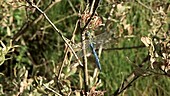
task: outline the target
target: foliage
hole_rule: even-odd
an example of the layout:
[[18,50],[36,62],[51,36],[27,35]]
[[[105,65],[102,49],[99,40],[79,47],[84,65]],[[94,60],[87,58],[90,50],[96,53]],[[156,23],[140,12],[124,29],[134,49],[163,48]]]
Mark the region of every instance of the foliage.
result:
[[[76,58],[83,64],[85,63],[79,54],[82,50],[81,45],[81,34],[82,28],[86,23],[91,14],[88,13],[89,10],[86,2],[82,0],[31,0],[13,0],[1,0],[0,3],[0,46],[0,95],[31,95],[36,96],[47,95],[51,96],[56,95],[80,95],[85,94],[90,96],[107,95],[127,95],[134,96],[138,95],[161,96],[166,96],[170,95],[169,81],[170,73],[170,12],[170,2],[166,0],[163,2],[159,0],[153,1],[137,0],[125,1],[103,0],[98,7],[95,15],[90,22],[89,27],[85,30],[93,30],[94,41],[101,41],[103,44],[96,42],[95,47],[96,45],[102,68],[100,72],[96,67],[94,58],[91,54],[87,59],[88,69],[86,75],[84,67],[80,65]],[[82,20],[83,23],[80,27],[78,20]],[[79,58],[77,58],[73,52],[77,54]],[[95,24],[95,20],[100,20]],[[53,23],[57,29],[52,26]],[[87,51],[87,55],[91,53]],[[50,24],[48,20],[52,21]],[[40,12],[43,11],[44,15]],[[87,87],[88,91],[85,88]]]

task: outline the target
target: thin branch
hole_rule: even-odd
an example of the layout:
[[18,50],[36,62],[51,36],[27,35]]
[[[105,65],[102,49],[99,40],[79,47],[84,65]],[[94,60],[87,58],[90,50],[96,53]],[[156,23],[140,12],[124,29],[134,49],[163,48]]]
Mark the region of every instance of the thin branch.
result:
[[44,84],[43,85],[44,87],[49,90],[56,94],[58,96],[63,96],[51,88]]
[[[58,86],[60,93],[62,93],[60,89],[61,89],[59,83],[60,77],[65,63],[69,52],[68,48],[69,49],[67,45],[65,51],[64,59],[60,68],[59,69],[58,75],[57,76],[57,80]],[[72,41],[74,43],[75,34],[76,32],[79,21],[78,22],[77,20],[76,25],[72,34],[71,42]],[[71,56],[69,57],[72,57],[72,53]],[[69,61],[71,61],[70,59]]]
[[71,7],[74,12],[74,13],[78,14],[77,13],[71,1],[69,0],[68,0],[68,4],[69,3]]
[[[143,75],[141,71],[141,74],[135,75],[138,73],[134,73],[137,71],[133,71],[123,82],[119,88],[113,93],[113,96],[116,96],[120,94],[124,91],[129,87],[130,87],[133,82],[134,82],[140,77],[144,75],[144,72]],[[148,54],[143,60],[141,64],[139,64],[137,68],[139,68],[139,69],[143,67],[143,66],[150,58],[150,57]],[[137,70],[136,68],[135,70]]]
[[[61,66],[59,70],[58,76],[57,80],[58,79],[59,81],[61,73],[63,69],[65,61],[67,58],[69,50],[68,51],[68,46],[66,46],[65,52],[64,59]],[[78,23],[80,21],[77,21],[76,24],[74,31],[73,31],[71,40],[74,44],[75,33],[77,29]]]
[[[49,5],[47,7],[44,11],[45,14],[49,9],[50,9],[57,3],[61,1],[62,0],[55,0],[55,2],[51,1],[53,2]],[[36,20],[34,20],[33,24],[37,24],[37,22],[38,22],[42,19],[43,15],[42,14],[40,15],[39,16]]]
[[[56,24],[69,18],[71,18],[75,16],[78,16],[78,14],[74,14],[76,13],[66,16],[65,17],[55,21],[52,23]],[[45,29],[51,27],[51,25],[48,25],[43,28]]]
[[83,31],[82,36],[81,34],[82,40],[82,45],[83,57],[84,71],[84,77],[85,91],[85,95],[87,95],[88,89],[88,73],[87,62],[86,51],[85,47],[86,47],[85,41],[85,37],[86,31]]
[[[137,80],[140,76],[134,76],[132,80],[130,82],[129,81],[125,87],[124,86],[125,82],[123,82],[122,86],[121,84],[122,89],[120,91],[119,89],[117,90],[116,91],[113,96],[117,96],[118,95],[128,88],[129,87],[130,87],[133,82]],[[135,74],[130,75],[133,76]]]
[[[13,44],[17,41],[18,41],[19,38],[17,37],[19,37],[25,33],[26,33],[26,32],[31,26],[35,24],[42,19],[43,15],[41,13],[38,17],[31,21],[27,20],[16,34],[14,35],[13,40]],[[55,0],[55,2],[54,2],[47,7],[44,12],[46,12],[53,6],[61,0]],[[36,11],[34,10],[31,12],[33,13]],[[36,4],[38,7],[39,2]],[[28,15],[27,12],[26,14]]]
[[103,51],[107,51],[116,50],[121,50],[134,49],[142,48],[146,48],[146,46],[144,45],[140,45],[138,46],[134,46],[128,47],[116,48],[102,48]]
[[65,38],[61,32],[59,30],[54,24],[48,17],[46,14],[46,13],[43,12],[39,7],[35,5],[31,2],[27,0],[26,0],[31,6],[35,8],[42,14],[43,14],[43,15],[46,19],[51,25],[54,29],[55,31],[55,33],[56,31],[68,46],[78,61],[81,66],[83,66],[81,62],[75,52],[70,44],[68,43],[67,38]]
[[30,26],[31,24],[32,26],[32,22],[29,21],[25,22],[18,32],[14,35],[12,42],[13,46],[16,41],[17,41],[18,37],[19,37],[26,32],[26,31]]

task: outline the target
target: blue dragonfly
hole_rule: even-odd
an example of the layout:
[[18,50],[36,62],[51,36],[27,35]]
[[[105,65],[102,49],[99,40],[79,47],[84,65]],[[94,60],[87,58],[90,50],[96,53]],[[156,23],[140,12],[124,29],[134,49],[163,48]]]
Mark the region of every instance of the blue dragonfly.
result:
[[[106,45],[111,42],[115,42],[117,38],[113,37],[114,33],[114,31],[106,32],[100,34],[93,37],[92,37],[90,32],[88,31],[87,30],[86,35],[88,38],[88,40],[85,40],[86,47],[87,57],[91,55],[91,53],[93,54],[95,58],[96,64],[99,70],[103,69],[101,67],[101,66],[98,56],[95,50],[95,48],[100,48],[101,46],[105,46],[106,49]],[[75,51],[79,58],[83,57],[82,53],[82,49],[81,47],[82,43],[80,42],[81,43],[73,44],[72,47],[74,51]],[[76,58],[72,58],[73,62],[75,59]]]
[[99,70],[101,71],[102,67],[101,69],[101,65],[98,57],[96,52],[94,48],[94,45],[92,41],[92,37],[89,31],[86,32],[86,33],[89,39],[89,45],[92,52],[95,58],[96,64]]

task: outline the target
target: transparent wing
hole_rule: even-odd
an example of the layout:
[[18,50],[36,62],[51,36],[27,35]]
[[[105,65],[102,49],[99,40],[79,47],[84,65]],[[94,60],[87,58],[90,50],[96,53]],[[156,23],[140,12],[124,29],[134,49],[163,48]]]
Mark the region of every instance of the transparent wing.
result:
[[[86,49],[87,57],[91,55],[92,53],[94,55],[97,67],[100,69],[98,70],[101,70],[101,66],[99,60],[99,59],[95,50],[96,49],[100,49],[98,48],[102,45],[104,45],[108,43],[113,40],[116,40],[116,38],[113,38],[113,34],[115,33],[111,32],[105,32],[103,33],[102,33],[94,37],[93,40],[88,40],[84,41],[86,42]],[[83,57],[81,46],[82,43],[80,41],[80,43],[73,45],[73,48],[76,52],[79,58]],[[92,37],[88,38],[91,39],[91,38]],[[72,59],[75,60],[75,59],[76,58]]]
[[[95,45],[94,48],[98,48],[102,45],[104,45],[112,41],[116,41],[117,38],[114,38],[113,35],[115,33],[111,32],[106,32],[102,33],[94,37],[92,41]],[[73,45],[72,46],[75,52],[76,52],[83,50],[81,49],[81,45],[82,43],[81,42]],[[89,40],[84,41],[86,42],[86,46],[87,50],[90,49],[89,44],[90,44]]]

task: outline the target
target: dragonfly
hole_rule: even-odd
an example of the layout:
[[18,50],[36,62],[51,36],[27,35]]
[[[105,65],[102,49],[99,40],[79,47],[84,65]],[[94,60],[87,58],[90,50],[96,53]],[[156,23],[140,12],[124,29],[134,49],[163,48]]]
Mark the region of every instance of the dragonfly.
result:
[[90,32],[88,30],[86,33],[87,37],[88,35],[89,41],[89,45],[92,52],[95,58],[96,64],[99,70],[101,71],[101,66],[98,55],[97,54],[94,48],[94,45],[92,41],[92,37]]
[[[99,49],[101,46],[105,46],[105,48],[107,44],[111,42],[115,42],[117,41],[117,37],[113,37],[113,36],[115,32],[115,30],[111,31],[111,29],[108,33],[108,31],[102,33],[95,36],[91,36],[91,33],[89,32],[88,31],[86,35],[88,38],[89,39],[85,40],[85,43],[86,47],[85,47],[87,55],[86,53],[87,58],[88,57],[93,54],[95,58],[96,63],[95,61],[95,63],[100,71],[102,69],[101,66],[98,56],[95,50],[95,49]],[[79,58],[83,57],[82,50],[82,46],[81,48],[82,42],[78,42],[80,43],[72,44],[73,51],[74,50]],[[73,57],[72,59],[74,62],[75,58],[75,57]]]
[[[112,41],[114,42],[115,41],[119,38],[117,37],[113,37],[113,36],[115,32],[115,30],[111,31],[107,32],[109,31],[107,31],[97,35],[93,37],[92,36],[93,40],[85,40],[86,47],[84,48],[89,49],[89,45],[91,42],[89,41],[91,41],[96,44],[95,45],[94,47],[96,48],[100,48],[101,45],[105,45]],[[72,44],[72,48],[73,48],[75,52],[81,51],[82,49],[81,48],[82,42],[78,42],[80,43]],[[89,51],[88,52],[89,54]]]

